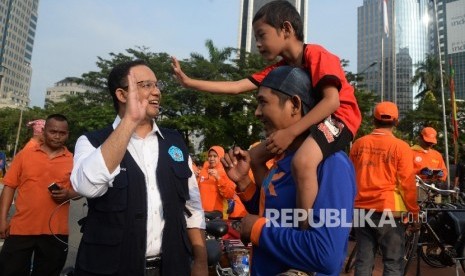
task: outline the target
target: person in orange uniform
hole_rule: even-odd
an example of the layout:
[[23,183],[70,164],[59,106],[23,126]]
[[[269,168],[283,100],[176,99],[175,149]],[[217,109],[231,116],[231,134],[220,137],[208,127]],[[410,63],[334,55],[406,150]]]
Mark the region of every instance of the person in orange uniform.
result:
[[221,146],[212,146],[208,151],[208,160],[200,171],[198,177],[198,181],[202,204],[204,211],[222,211],[224,219],[231,218],[240,218],[246,215],[245,208],[235,192],[236,186],[234,182],[229,179],[220,161],[220,159],[224,157],[225,151]]
[[[0,252],[0,275],[39,275],[58,276],[66,262],[68,247],[67,243],[69,232],[68,225],[69,209],[70,203],[65,201],[79,196],[71,186],[70,177],[73,165],[73,154],[64,146],[69,136],[68,127],[68,122],[65,116],[58,114],[53,114],[47,117],[43,133],[44,138],[42,143],[22,150],[17,154],[3,180],[4,187],[0,197],[0,238],[6,239]],[[9,221],[8,214],[16,192],[16,198],[15,202],[16,210]],[[59,189],[51,191],[47,187],[52,183],[57,183]]]
[[426,127],[422,129],[422,130],[418,138],[418,143],[410,148],[413,150],[414,169],[416,174],[421,175],[421,170],[425,168],[432,170],[442,170],[442,176],[439,177],[441,181],[446,181],[448,173],[442,154],[432,148],[437,144],[437,133],[435,129],[431,127]]
[[[398,120],[398,108],[393,102],[381,102],[374,108],[374,122],[375,128],[373,132],[356,140],[350,152],[350,158],[354,165],[356,174],[357,192],[355,200],[355,207],[360,217],[358,225],[354,229],[357,242],[357,251],[355,267],[355,275],[371,275],[374,266],[375,254],[378,247],[382,252],[385,276],[388,271],[393,275],[402,275],[403,271],[404,242],[405,226],[402,220],[404,212],[408,211],[414,221],[414,227],[419,227],[417,222],[419,210],[412,159],[413,155],[408,144],[392,135]],[[370,219],[373,225],[365,220]]]

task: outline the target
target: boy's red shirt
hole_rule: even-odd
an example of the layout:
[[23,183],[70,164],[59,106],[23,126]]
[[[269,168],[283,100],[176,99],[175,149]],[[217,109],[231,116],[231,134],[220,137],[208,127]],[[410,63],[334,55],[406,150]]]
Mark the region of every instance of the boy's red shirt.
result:
[[[319,45],[313,44],[304,44],[303,53],[303,66],[309,70],[311,78],[313,90],[316,94],[312,95],[317,99],[321,99],[321,87],[328,85],[335,86],[339,92],[340,107],[334,112],[335,117],[341,120],[348,128],[355,138],[356,133],[360,126],[362,118],[354,93],[354,89],[347,80],[339,58]],[[286,61],[282,60],[268,67],[263,70],[252,75],[248,78],[258,87],[268,73],[278,66],[287,65]]]

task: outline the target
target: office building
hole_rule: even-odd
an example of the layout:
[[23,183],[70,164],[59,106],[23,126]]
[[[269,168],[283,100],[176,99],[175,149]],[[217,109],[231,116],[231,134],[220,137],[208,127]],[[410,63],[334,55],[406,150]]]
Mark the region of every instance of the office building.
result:
[[66,100],[66,96],[72,96],[85,93],[86,92],[92,92],[96,93],[100,91],[95,88],[81,84],[81,79],[74,77],[68,77],[58,82],[52,87],[46,88],[46,94],[45,98],[46,102],[62,102]]
[[[239,37],[238,48],[244,49],[248,52],[258,53],[257,52],[254,35],[252,27],[252,23],[253,17],[258,10],[265,4],[273,0],[241,0],[240,16],[239,25]],[[307,32],[307,27],[308,23],[307,19],[308,7],[308,0],[287,0],[294,5],[301,16],[304,27],[304,42]]]
[[31,61],[36,28],[38,17],[38,8],[39,0],[2,0],[0,3],[0,107],[25,107],[29,105],[29,94],[32,72]]
[[[415,103],[414,97],[419,91],[418,86],[412,85],[411,80],[415,73],[418,63],[424,61],[429,50],[428,31],[428,0],[364,0],[362,6],[358,8],[358,25],[357,42],[358,46],[357,65],[357,72],[363,76],[365,87],[379,96],[381,100],[389,100],[397,103],[401,115],[412,109]],[[384,3],[386,3],[386,20],[383,15],[384,9]]]
[[[433,24],[430,24],[430,51],[438,56],[440,54],[444,70],[449,74],[450,72],[450,62],[452,62],[452,66],[455,72],[454,77],[456,99],[465,100],[465,0],[430,0],[429,5],[430,15]],[[435,9],[434,4],[436,1],[437,19],[438,30],[434,24],[435,16]],[[447,98],[450,91],[446,90]],[[440,47],[437,46],[439,42]]]

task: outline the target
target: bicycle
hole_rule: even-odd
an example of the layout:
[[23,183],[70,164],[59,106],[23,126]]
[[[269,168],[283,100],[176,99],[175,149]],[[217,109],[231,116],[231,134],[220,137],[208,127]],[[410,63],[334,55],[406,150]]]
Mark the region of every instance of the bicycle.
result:
[[[240,226],[240,220],[223,220],[221,212],[212,211],[214,212],[205,212],[206,222],[206,242],[208,259],[209,273],[210,276],[242,276],[249,275],[249,267],[250,247],[243,244],[242,243],[239,238],[231,238],[235,236],[239,237],[238,233],[231,235],[231,232],[237,231]],[[229,238],[224,238],[227,233],[230,233]]]
[[[423,218],[422,218],[419,238],[417,246],[417,253],[425,263],[433,267],[439,268],[456,265],[458,274],[458,262],[460,263],[463,271],[465,271],[465,236],[465,205],[458,190],[442,189],[437,187],[433,184],[430,184],[420,177],[416,176],[417,186],[426,193],[426,198],[419,203]],[[440,202],[436,200],[439,196],[444,196],[450,198],[452,202]],[[417,273],[419,273],[420,266],[419,263],[420,259],[418,257],[417,264]]]

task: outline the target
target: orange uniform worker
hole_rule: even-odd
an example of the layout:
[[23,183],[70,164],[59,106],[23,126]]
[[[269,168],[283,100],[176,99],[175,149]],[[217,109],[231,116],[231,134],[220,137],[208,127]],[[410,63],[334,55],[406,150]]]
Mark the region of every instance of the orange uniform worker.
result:
[[[393,135],[393,129],[397,125],[398,115],[397,106],[391,102],[383,102],[376,105],[374,112],[374,122],[375,128],[373,132],[356,140],[350,152],[350,158],[354,164],[356,174],[357,192],[355,200],[355,208],[362,214],[367,214],[366,218],[360,214],[359,226],[354,228],[358,247],[355,268],[355,275],[371,275],[374,266],[375,254],[377,247],[382,251],[385,276],[389,270],[393,275],[401,275],[403,270],[404,242],[405,228],[402,221],[402,213],[408,211],[417,222],[419,210],[417,202],[417,194],[412,160],[413,154],[408,144]],[[394,218],[395,225],[386,222],[386,214]],[[370,219],[374,226],[367,223],[365,219]]]
[[446,181],[448,173],[442,154],[432,148],[433,146],[437,144],[437,133],[435,129],[431,127],[426,127],[422,129],[422,130],[418,138],[418,143],[410,148],[413,150],[414,169],[416,174],[420,175],[420,171],[424,168],[435,169],[441,169],[443,172],[443,176],[439,178],[443,181]]
[[[199,171],[198,182],[202,204],[204,211],[222,211],[224,220],[230,217],[232,218],[239,218],[245,216],[246,214],[245,208],[235,192],[236,186],[234,182],[229,179],[220,161],[220,159],[224,157],[224,149],[220,146],[212,146],[208,151],[208,162],[205,162],[203,168]],[[228,200],[234,199],[234,207],[231,213],[228,212]]]

